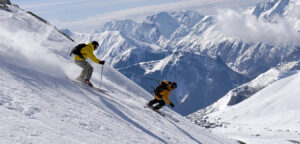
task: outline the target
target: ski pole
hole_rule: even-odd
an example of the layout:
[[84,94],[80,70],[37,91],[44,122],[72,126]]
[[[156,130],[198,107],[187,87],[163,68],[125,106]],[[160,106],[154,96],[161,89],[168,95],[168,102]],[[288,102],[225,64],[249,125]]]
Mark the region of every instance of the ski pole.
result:
[[144,77],[147,79],[158,82],[159,84],[160,80],[157,80],[149,77],[143,76]]
[[100,83],[100,87],[98,88],[101,88],[102,80],[103,71],[104,65],[102,65],[101,76]]

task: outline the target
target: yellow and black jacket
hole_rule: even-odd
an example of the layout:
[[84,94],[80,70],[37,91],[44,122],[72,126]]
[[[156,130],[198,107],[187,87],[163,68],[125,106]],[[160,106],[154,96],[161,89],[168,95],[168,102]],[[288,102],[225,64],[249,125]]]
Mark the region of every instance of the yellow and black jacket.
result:
[[170,91],[173,90],[170,86],[169,82],[167,81],[161,81],[164,82],[166,85],[166,89],[162,90],[164,91],[159,92],[159,95],[163,96],[161,98],[155,94],[154,95],[157,100],[162,100],[162,98],[169,104],[171,104],[171,101],[169,99]]
[[94,47],[92,43],[88,43],[87,46],[83,47],[80,52],[81,52],[82,56],[83,54],[84,59],[81,58],[77,55],[74,56],[74,60],[78,61],[82,61],[88,58],[89,58],[96,63],[99,63],[100,61],[101,60],[97,59],[93,52],[94,52]]

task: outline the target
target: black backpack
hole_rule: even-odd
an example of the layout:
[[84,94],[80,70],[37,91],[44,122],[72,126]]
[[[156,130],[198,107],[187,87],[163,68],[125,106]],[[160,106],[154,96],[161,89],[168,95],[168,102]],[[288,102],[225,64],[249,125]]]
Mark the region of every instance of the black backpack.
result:
[[82,52],[80,52],[83,47],[87,46],[88,45],[81,43],[83,44],[79,44],[72,49],[70,55],[71,56],[73,54],[77,55],[81,58],[84,59],[83,55],[80,53]]
[[154,89],[155,96],[156,95],[160,98],[162,98],[162,96],[158,93],[162,92],[162,91],[167,89],[168,91],[167,85],[168,84],[162,81],[158,87]]

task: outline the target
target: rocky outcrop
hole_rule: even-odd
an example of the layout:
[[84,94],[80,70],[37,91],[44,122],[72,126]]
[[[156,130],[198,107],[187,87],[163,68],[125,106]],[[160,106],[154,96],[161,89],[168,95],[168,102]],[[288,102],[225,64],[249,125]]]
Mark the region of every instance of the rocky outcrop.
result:
[[7,4],[11,5],[11,4],[10,0],[0,0],[0,3]]

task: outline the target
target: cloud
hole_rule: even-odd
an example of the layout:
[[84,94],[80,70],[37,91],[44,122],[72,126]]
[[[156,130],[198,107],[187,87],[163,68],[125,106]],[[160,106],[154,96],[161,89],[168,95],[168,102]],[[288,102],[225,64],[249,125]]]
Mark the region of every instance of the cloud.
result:
[[236,11],[232,10],[220,10],[218,15],[217,20],[221,26],[221,29],[225,35],[232,37],[239,38],[242,40],[250,42],[276,43],[287,44],[296,44],[296,45],[300,44],[300,33],[295,29],[294,25],[295,25],[292,21],[288,21],[285,17],[276,16],[273,18],[273,22],[268,21],[263,18],[258,18],[253,15],[244,15]]
[[40,1],[37,3],[25,5],[22,5],[22,8],[27,9],[42,9],[46,7],[54,7],[60,5],[68,5],[78,3],[86,1],[84,0],[73,0],[69,1],[62,1],[46,2],[40,2]]
[[[178,0],[180,1],[153,5],[139,7],[123,9],[102,14],[98,15],[94,15],[88,18],[72,21],[62,21],[57,25],[60,27],[82,32],[90,31],[94,29],[103,23],[109,20],[116,19],[127,19],[129,18],[134,19],[138,19],[143,18],[146,16],[152,15],[159,12],[164,11],[187,10],[194,10],[199,12],[203,14],[210,15],[214,14],[219,7],[228,8],[235,8],[246,7],[263,0],[251,0],[253,1],[245,0]],[[96,4],[90,3],[86,3],[84,7],[89,7]],[[131,1],[136,1],[134,0],[128,0]]]

